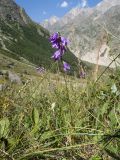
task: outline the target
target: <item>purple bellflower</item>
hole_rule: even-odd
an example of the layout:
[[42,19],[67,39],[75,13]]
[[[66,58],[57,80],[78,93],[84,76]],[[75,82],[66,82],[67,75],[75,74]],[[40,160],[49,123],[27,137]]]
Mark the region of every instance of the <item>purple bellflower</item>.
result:
[[55,34],[51,35],[49,39],[51,43],[52,42],[53,43],[58,39],[59,35],[58,33],[53,33]]
[[63,61],[62,58],[67,49],[67,46],[69,42],[66,38],[62,37],[61,36],[58,32],[56,33],[55,33],[52,35],[51,35],[49,39],[52,45],[52,48],[59,49],[56,51],[55,52],[51,58],[52,58],[56,61],[57,61],[61,60],[59,61],[63,62],[63,67],[64,71],[66,71],[70,70],[70,65]]
[[70,65],[66,62],[63,61],[63,68],[65,72],[69,70],[70,70]]
[[61,59],[62,55],[60,50],[58,50],[53,54],[52,58],[56,61]]
[[67,45],[69,42],[66,38],[62,37],[61,36],[61,41],[63,46],[67,46]]

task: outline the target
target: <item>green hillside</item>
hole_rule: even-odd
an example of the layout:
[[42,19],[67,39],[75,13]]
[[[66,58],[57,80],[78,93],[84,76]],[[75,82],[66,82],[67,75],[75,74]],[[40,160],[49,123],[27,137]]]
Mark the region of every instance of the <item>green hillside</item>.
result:
[[[26,59],[31,62],[37,65],[43,66],[47,69],[51,69],[51,65],[53,62],[51,58],[51,57],[54,52],[49,42],[49,36],[50,36],[48,31],[38,24],[32,21],[25,12],[24,9],[20,8],[13,0],[1,0],[0,3],[1,8],[0,17],[0,50],[4,50],[4,54],[5,54],[9,57],[11,57],[20,61],[21,57]],[[75,65],[77,60],[74,55],[70,52],[65,56],[68,62],[74,66]],[[12,13],[11,11],[12,8]]]

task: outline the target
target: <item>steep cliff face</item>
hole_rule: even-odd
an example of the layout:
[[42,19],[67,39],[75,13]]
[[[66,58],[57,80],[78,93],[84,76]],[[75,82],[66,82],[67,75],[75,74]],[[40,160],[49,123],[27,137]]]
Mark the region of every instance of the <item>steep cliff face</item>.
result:
[[104,13],[112,7],[118,5],[120,5],[120,1],[118,0],[104,0],[100,2],[95,8],[97,10],[102,13]]
[[19,7],[13,0],[0,0],[0,49],[7,51],[8,56],[10,56],[19,60],[22,57],[27,59],[32,62],[37,64],[41,63],[43,64],[48,63],[50,66],[50,62],[48,58],[51,50],[51,48],[48,41],[49,32],[45,29],[39,25],[33,22],[30,18],[26,13],[24,9]]
[[31,20],[27,14],[25,13],[24,9],[19,7],[13,0],[0,0],[0,15],[1,19],[8,21],[12,21],[20,23],[22,25],[27,24],[31,22]]

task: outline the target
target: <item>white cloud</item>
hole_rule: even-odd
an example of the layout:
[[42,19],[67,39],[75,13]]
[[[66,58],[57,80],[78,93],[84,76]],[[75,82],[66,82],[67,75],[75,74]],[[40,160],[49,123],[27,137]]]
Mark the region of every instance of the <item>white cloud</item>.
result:
[[45,11],[43,11],[43,15],[46,15],[48,13]]
[[87,0],[82,0],[81,5],[82,9],[83,8],[87,6]]
[[60,7],[64,8],[68,6],[68,3],[65,1],[63,1],[60,6]]

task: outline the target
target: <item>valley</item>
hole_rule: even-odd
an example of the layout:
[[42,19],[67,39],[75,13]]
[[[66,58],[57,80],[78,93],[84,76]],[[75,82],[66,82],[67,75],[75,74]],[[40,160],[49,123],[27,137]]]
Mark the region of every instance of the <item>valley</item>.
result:
[[[47,4],[51,12],[54,5],[53,1],[49,4],[49,1],[41,3],[36,0],[34,6],[32,1],[28,3],[27,1],[0,0],[0,160],[120,160],[120,68],[120,0],[103,0],[92,7],[87,6],[87,1],[82,1],[84,5],[77,5],[70,10],[62,17],[54,16],[40,23],[35,22],[27,13],[21,5],[30,6],[37,11],[37,7],[42,8],[43,14],[39,15],[37,13],[36,17],[48,15],[44,8]],[[56,10],[65,9],[70,5],[65,1],[59,6],[62,1],[56,4]],[[20,6],[17,2],[22,3]]]

